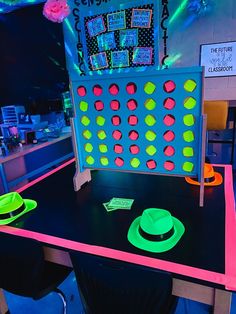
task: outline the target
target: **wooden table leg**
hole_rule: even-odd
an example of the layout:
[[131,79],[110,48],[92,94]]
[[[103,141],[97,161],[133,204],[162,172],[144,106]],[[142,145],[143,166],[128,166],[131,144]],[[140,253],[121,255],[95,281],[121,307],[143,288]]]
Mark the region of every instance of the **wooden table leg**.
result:
[[216,289],[215,290],[214,303],[213,308],[214,306],[214,314],[230,314],[231,302],[232,297],[232,293],[233,292]]
[[3,290],[0,288],[0,314],[6,314],[8,312],[8,308],[4,294]]

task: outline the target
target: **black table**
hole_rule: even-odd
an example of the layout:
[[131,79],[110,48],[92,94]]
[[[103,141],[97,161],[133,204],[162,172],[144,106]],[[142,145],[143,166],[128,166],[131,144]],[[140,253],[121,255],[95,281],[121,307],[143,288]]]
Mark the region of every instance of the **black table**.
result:
[[[215,313],[229,313],[231,292],[236,289],[236,250],[235,246],[236,234],[236,222],[234,208],[234,199],[231,166],[218,166],[214,168],[224,176],[224,184],[217,187],[206,187],[204,207],[199,207],[199,187],[187,184],[183,178],[104,171],[92,171],[92,180],[78,192],[74,192],[72,179],[75,172],[75,165],[71,163],[43,180],[21,192],[22,197],[35,199],[38,203],[37,208],[9,226],[0,226],[0,231],[37,239],[44,243],[48,259],[60,263],[70,265],[68,250],[78,250],[172,272],[174,277],[173,294],[209,304],[215,304]],[[127,232],[132,221],[141,214],[144,208],[156,207],[167,209],[176,217],[182,221],[186,230],[179,243],[170,251],[163,253],[150,253],[134,247],[127,240]],[[135,200],[131,210],[122,210],[107,212],[102,204],[114,197],[131,198]]]

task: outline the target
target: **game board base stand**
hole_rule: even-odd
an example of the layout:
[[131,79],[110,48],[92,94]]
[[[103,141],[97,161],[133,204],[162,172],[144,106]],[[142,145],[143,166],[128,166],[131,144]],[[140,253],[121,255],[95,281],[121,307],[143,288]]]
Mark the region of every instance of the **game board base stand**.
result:
[[79,159],[77,158],[78,154],[78,151],[77,146],[75,142],[75,132],[74,119],[72,118],[71,117],[70,121],[72,132],[72,142],[75,156],[76,156],[75,160],[76,164],[76,170],[75,174],[73,178],[74,190],[77,191],[81,189],[82,185],[86,183],[87,182],[91,181],[91,174],[89,169],[86,169],[86,170],[82,172],[78,169],[80,169]]

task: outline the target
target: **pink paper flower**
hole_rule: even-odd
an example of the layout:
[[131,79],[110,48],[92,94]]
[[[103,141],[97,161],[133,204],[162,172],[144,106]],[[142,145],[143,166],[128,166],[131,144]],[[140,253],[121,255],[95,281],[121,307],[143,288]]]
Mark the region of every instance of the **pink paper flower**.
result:
[[44,5],[43,11],[43,15],[48,19],[53,22],[61,23],[69,14],[70,13],[70,9],[66,1],[67,0],[47,0],[47,1]]

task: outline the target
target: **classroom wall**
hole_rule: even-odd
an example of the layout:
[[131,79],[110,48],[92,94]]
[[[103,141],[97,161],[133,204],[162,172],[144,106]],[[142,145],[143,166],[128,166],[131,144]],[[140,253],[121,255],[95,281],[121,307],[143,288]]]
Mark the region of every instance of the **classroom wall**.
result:
[[[191,13],[187,8],[187,1],[181,0],[171,0],[169,2],[170,22],[168,32],[169,33],[168,44],[168,52],[170,56],[170,60],[173,60],[172,67],[182,67],[199,65],[200,45],[206,43],[213,43],[231,41],[236,41],[236,0],[219,0],[215,1],[205,0],[209,3],[213,3],[208,12],[199,15]],[[236,76],[232,76],[230,77],[223,77],[205,78],[204,89],[204,99],[209,100],[219,99],[236,100]],[[171,21],[170,19],[176,12],[180,12],[175,19]]]

